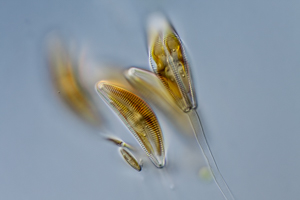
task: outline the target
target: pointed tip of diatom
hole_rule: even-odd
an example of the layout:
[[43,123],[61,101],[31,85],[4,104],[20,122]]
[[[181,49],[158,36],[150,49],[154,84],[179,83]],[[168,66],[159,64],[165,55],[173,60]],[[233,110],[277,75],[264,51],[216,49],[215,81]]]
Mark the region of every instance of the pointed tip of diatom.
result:
[[98,82],[97,82],[95,86],[96,88],[96,90],[100,90],[104,88],[102,87],[106,86],[104,85],[108,83],[105,81],[100,81]]
[[149,73],[149,71],[142,69],[134,67],[129,68],[125,73],[125,76],[128,77],[138,76]]
[[164,167],[166,162],[165,163],[165,158],[161,159],[156,158],[156,162],[154,163],[157,168],[163,168]]
[[160,165],[159,163],[157,167],[160,168],[162,168],[166,165],[164,163],[160,163]]
[[138,68],[132,67],[130,68],[129,69],[125,71],[125,75],[127,76],[131,76],[135,74],[137,69]]

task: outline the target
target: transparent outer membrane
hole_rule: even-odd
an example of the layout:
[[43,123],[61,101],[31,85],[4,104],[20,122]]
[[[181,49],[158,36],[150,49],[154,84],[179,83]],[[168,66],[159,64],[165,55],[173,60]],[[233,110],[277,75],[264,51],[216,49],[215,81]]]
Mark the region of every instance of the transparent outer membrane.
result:
[[101,98],[115,111],[134,136],[155,166],[159,168],[163,167],[165,164],[165,151],[164,147],[163,136],[157,119],[154,113],[144,100],[140,98],[134,94],[124,89],[106,82],[101,81],[96,84],[96,89]]
[[125,161],[133,168],[138,171],[141,171],[142,169],[141,165],[139,164],[137,160],[128,150],[124,148],[120,148],[119,151],[120,149],[120,153]]
[[173,97],[180,108],[185,112],[187,112],[192,109],[196,107],[196,103],[194,91],[192,85],[191,77],[188,64],[183,45],[175,30],[172,27],[164,18],[158,17],[153,17],[150,23],[148,32],[149,38],[149,59],[152,69],[158,76],[169,92]]

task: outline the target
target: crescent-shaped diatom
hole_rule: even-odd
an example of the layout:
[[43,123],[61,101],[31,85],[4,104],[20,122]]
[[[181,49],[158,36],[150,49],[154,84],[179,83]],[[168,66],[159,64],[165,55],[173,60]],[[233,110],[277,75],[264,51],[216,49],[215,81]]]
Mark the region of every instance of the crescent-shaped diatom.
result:
[[106,82],[101,81],[96,84],[96,89],[101,98],[115,111],[123,122],[128,128],[134,136],[155,166],[159,168],[163,167],[165,164],[165,152],[162,132],[158,121],[155,114],[150,107],[146,102],[136,95],[120,87],[111,84]]

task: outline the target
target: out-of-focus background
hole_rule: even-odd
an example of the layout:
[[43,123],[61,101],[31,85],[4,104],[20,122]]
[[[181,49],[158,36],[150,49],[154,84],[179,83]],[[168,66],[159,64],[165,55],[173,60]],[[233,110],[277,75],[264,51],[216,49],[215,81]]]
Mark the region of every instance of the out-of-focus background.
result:
[[137,173],[122,160],[115,145],[104,140],[101,135],[106,134],[114,135],[138,147],[136,142],[122,123],[101,100],[97,98],[102,119],[102,129],[91,127],[76,116],[60,101],[59,95],[52,87],[47,60],[47,38],[53,31],[63,36],[72,48],[84,52],[85,58],[94,68],[99,69],[99,77],[104,77],[102,67],[117,66],[122,70],[132,66],[149,69],[145,28],[148,15],[156,11],[160,11],[166,14],[173,24],[186,46],[191,62],[191,67],[199,104],[198,108],[210,146],[220,170],[237,200],[269,200],[298,199],[300,195],[299,185],[300,97],[300,1],[181,1],[157,0],[153,1],[121,0],[105,1],[97,0],[75,1],[14,0],[0,2],[0,137],[0,199],[6,200],[119,199],[189,199],[215,200],[223,199],[214,182],[205,180],[199,174],[203,157],[194,141],[186,138],[180,129],[162,117],[161,122],[163,130],[166,134],[167,152],[167,167],[163,170],[157,169],[144,157],[144,169]]

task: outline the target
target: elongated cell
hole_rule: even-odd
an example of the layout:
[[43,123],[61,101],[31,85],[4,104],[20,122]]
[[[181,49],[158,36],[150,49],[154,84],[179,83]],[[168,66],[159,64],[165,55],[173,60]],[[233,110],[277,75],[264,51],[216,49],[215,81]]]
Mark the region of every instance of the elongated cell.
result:
[[119,139],[112,137],[109,137],[105,138],[109,141],[110,141],[116,145],[121,147],[125,147],[129,149],[134,150],[134,148],[130,145],[126,143],[120,139]]
[[171,69],[173,73],[176,78],[176,81],[179,89],[183,90],[182,92],[186,94],[191,104],[192,108],[196,108],[196,103],[195,96],[189,69],[189,65],[186,57],[182,42],[174,30],[170,28],[169,30],[164,33],[164,42],[167,52],[168,57],[168,61],[171,67]]
[[220,172],[212,154],[204,133],[200,118],[196,110],[196,101],[191,79],[189,67],[182,42],[176,32],[164,17],[156,16],[150,21],[149,42],[149,56],[150,64],[153,70],[158,76],[173,97],[179,107],[188,114],[196,139],[210,168],[214,179],[225,199],[235,199]]
[[184,112],[188,112],[191,109],[196,107],[196,102],[190,74],[189,67],[183,46],[181,41],[177,34],[170,24],[166,20],[159,18],[160,19],[155,18],[150,25],[149,30],[149,58],[150,64],[153,70],[158,76],[179,106]]
[[111,84],[106,82],[101,81],[96,84],[96,89],[102,99],[117,113],[120,118],[129,129],[141,146],[155,166],[160,168],[164,166],[165,162],[165,152],[164,147],[163,136],[157,119],[154,113],[147,103],[140,98],[134,94],[120,87]]
[[75,72],[79,64],[78,62],[71,58],[71,54],[68,50],[59,39],[54,39],[49,42],[50,43],[48,56],[49,66],[52,78],[52,80],[57,91],[62,100],[66,103],[66,105],[78,115],[90,123],[94,125],[99,125],[100,118],[95,111],[95,106],[91,100],[90,102],[89,96],[80,83],[77,76]]
[[138,171],[141,171],[142,169],[141,165],[139,164],[137,160],[129,151],[130,150],[128,150],[124,148],[120,148],[120,153],[125,161],[133,168]]

